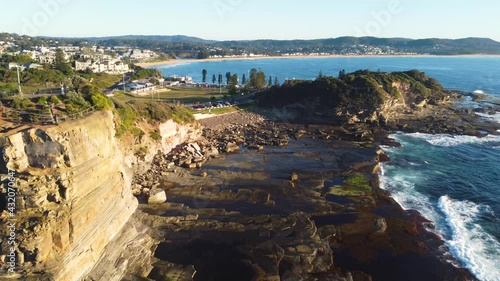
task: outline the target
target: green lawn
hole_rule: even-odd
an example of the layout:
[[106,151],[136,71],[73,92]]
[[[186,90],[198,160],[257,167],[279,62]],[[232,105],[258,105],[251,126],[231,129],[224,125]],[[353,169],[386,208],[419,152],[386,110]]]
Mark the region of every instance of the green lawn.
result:
[[193,113],[210,114],[218,114],[216,115],[222,114],[236,112],[240,110],[239,108],[235,106],[233,106],[229,107],[217,108],[209,109],[197,110],[193,110]]
[[[228,95],[226,90],[222,90],[220,95],[219,90],[215,91],[210,89],[194,88],[170,88],[170,91],[165,91],[159,90],[159,93],[154,94],[153,99],[171,103],[176,102],[180,102],[184,104],[201,102],[202,103],[212,101],[212,98],[216,98],[214,99],[217,100],[223,99],[224,95]],[[123,91],[118,91],[114,93],[114,98],[123,101],[127,101],[132,99],[145,100],[151,100],[152,98],[151,94],[146,96],[139,96],[134,94],[126,93],[121,92]]]

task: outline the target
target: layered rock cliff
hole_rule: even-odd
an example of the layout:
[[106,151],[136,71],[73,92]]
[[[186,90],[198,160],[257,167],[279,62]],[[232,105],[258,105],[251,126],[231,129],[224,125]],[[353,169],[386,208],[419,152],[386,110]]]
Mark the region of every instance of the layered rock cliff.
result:
[[[135,140],[135,144],[119,143],[115,136],[112,112],[98,112],[83,119],[48,128],[33,128],[0,138],[3,154],[0,167],[2,175],[2,225],[6,225],[9,214],[5,209],[7,178],[6,174],[8,170],[14,171],[17,190],[15,211],[16,239],[16,275],[9,274],[6,256],[10,251],[7,229],[2,227],[0,238],[2,277],[31,276],[32,280],[81,280],[90,275],[95,280],[118,280],[137,263],[143,263],[149,257],[143,253],[151,250],[155,243],[152,239],[148,239],[148,230],[134,217],[138,204],[131,191],[132,177],[140,162],[160,151],[167,152],[174,146],[199,134],[199,130],[192,126],[182,126],[170,121],[160,125],[161,141],[154,141],[149,139]],[[138,158],[135,152],[138,146],[146,146],[146,152]],[[120,254],[127,247],[127,253]]]

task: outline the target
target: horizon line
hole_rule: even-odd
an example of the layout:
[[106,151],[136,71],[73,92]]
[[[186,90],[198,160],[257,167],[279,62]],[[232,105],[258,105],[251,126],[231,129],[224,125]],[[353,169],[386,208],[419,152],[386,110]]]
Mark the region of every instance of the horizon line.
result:
[[356,36],[346,35],[334,37],[311,38],[309,39],[300,38],[290,39],[275,39],[271,38],[249,39],[226,39],[222,40],[216,39],[208,39],[196,36],[180,34],[169,35],[161,34],[132,34],[116,35],[94,36],[64,36],[42,35],[33,36],[26,34],[21,34],[9,32],[2,32],[1,33],[11,34],[23,37],[39,38],[60,39],[88,39],[93,38],[100,39],[118,37],[136,36],[149,37],[157,36],[160,37],[178,37],[176,36],[198,39],[206,41],[224,42],[231,41],[306,41],[323,40],[345,38],[365,38],[388,39],[422,40],[434,39],[441,40],[452,40],[475,39],[486,39],[494,41],[500,43],[500,42],[490,37],[476,37],[472,36],[456,38],[440,37],[435,37],[415,38],[395,36],[396,37],[388,37],[366,36]]

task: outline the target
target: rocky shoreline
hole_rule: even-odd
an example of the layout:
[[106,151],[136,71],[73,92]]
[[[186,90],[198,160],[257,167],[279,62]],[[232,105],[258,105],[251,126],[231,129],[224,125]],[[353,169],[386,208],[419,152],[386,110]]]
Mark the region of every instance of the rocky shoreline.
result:
[[150,170],[134,179],[135,186],[134,193],[142,203],[140,209],[147,214],[147,224],[160,232],[160,243],[155,254],[157,261],[149,277],[153,280],[175,276],[185,280],[469,280],[475,280],[468,270],[456,267],[444,259],[444,244],[441,239],[427,230],[429,223],[417,213],[404,211],[378,184],[379,163],[391,160],[377,145],[400,145],[386,136],[390,130],[435,133],[464,133],[480,136],[487,132],[498,133],[496,125],[482,120],[472,112],[464,112],[442,107],[437,112],[435,108],[426,111],[430,118],[422,118],[422,114],[406,112],[381,126],[367,123],[345,124],[340,126],[282,123],[270,121],[270,117],[251,113],[237,113],[201,120],[204,126],[203,139],[179,146],[167,155],[157,155]]

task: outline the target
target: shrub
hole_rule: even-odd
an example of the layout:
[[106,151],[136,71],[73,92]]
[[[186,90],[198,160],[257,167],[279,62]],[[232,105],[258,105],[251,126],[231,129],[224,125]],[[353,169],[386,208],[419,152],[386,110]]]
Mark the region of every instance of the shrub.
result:
[[107,110],[111,108],[112,104],[111,100],[107,97],[102,94],[92,94],[90,98],[92,106],[96,106],[96,109],[99,110]]
[[61,100],[56,96],[51,96],[50,99],[50,103],[56,105],[61,103]]
[[69,92],[65,97],[65,98],[64,102],[69,113],[76,113],[82,111],[91,107],[90,103],[84,99],[82,95],[74,92]]
[[26,109],[32,106],[33,106],[33,104],[30,99],[26,98],[23,98],[18,97],[14,98],[12,105],[13,108],[18,109]]
[[159,141],[163,138],[162,137],[158,131],[156,130],[152,131],[151,131],[149,135],[150,135],[151,139],[156,140],[154,141]]
[[130,131],[134,137],[141,137],[145,134],[144,131],[143,131],[139,128],[134,126],[134,127],[131,128]]
[[40,97],[37,102],[38,105],[47,105],[48,99],[47,97]]

